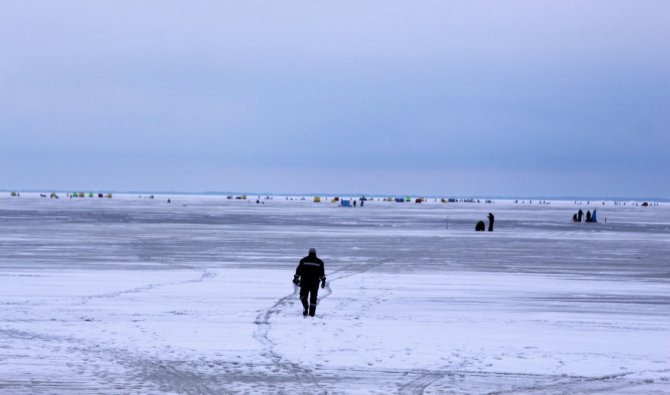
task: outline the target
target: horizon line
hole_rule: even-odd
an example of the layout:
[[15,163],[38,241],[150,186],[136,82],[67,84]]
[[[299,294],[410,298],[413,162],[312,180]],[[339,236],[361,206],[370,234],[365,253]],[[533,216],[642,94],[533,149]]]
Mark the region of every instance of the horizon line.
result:
[[[275,192],[221,191],[201,191],[197,192],[179,191],[115,190],[107,190],[95,192],[89,190],[83,193],[150,194],[166,195],[170,194],[177,195],[206,195],[227,196],[231,195],[282,196],[356,196],[383,197],[412,197],[435,198],[478,199],[533,200],[559,200],[563,201],[570,200],[602,200],[621,201],[625,200],[640,201],[648,200],[660,202],[670,202],[670,198],[661,197],[639,196],[635,197],[631,196],[570,196],[544,195],[524,196],[502,195],[485,194],[479,195],[475,194],[471,195],[457,194],[435,194],[397,193],[393,194],[375,193],[348,192],[344,193],[318,192],[291,193]],[[0,188],[0,192],[15,192],[34,193],[57,192],[59,193],[84,192],[80,190],[69,189],[10,189]]]

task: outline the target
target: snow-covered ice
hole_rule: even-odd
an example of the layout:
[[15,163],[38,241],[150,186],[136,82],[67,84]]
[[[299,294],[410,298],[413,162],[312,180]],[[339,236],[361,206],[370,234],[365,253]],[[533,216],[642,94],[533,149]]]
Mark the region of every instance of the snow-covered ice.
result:
[[[343,394],[503,394],[602,393],[639,394],[670,393],[670,206],[663,204],[652,207],[555,201],[548,205],[496,202],[492,204],[427,202],[423,204],[370,201],[362,208],[342,208],[334,204],[276,198],[257,203],[210,196],[175,196],[150,199],[124,195],[110,199],[44,199],[24,193],[20,198],[0,197],[0,394],[141,394],[148,393],[211,394],[232,393]],[[313,246],[325,261],[329,287],[322,289],[316,318],[304,318],[291,280],[296,263]],[[573,211],[597,208],[600,224],[571,224]],[[474,232],[474,224],[490,212],[496,215],[495,232]]]

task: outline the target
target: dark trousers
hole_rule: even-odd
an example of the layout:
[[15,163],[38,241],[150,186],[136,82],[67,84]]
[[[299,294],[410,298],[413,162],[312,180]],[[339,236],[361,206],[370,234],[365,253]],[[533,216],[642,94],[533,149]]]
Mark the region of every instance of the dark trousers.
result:
[[[300,291],[300,299],[303,306],[306,311],[309,309],[309,314],[313,316],[315,312],[317,301],[318,292],[319,286],[318,282],[315,284],[302,285]],[[309,304],[307,303],[309,298]]]

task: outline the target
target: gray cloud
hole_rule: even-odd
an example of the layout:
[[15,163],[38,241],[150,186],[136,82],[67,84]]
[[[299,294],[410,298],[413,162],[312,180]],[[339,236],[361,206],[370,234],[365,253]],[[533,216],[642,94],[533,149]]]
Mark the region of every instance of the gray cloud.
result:
[[17,1],[0,4],[0,167],[0,188],[111,188],[116,189],[305,191],[354,190],[377,192],[580,195],[670,195],[664,169],[669,168],[670,109],[670,5],[666,2],[467,2],[340,2],[336,4],[291,2],[141,2],[66,2],[50,3]]

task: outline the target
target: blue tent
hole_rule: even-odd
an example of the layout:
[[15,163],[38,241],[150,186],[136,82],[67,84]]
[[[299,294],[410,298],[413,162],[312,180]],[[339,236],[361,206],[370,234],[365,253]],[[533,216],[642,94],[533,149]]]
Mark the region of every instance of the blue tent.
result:
[[591,217],[591,222],[597,222],[596,213],[596,209],[594,209]]
[[341,206],[344,207],[351,207],[350,200],[341,200]]

